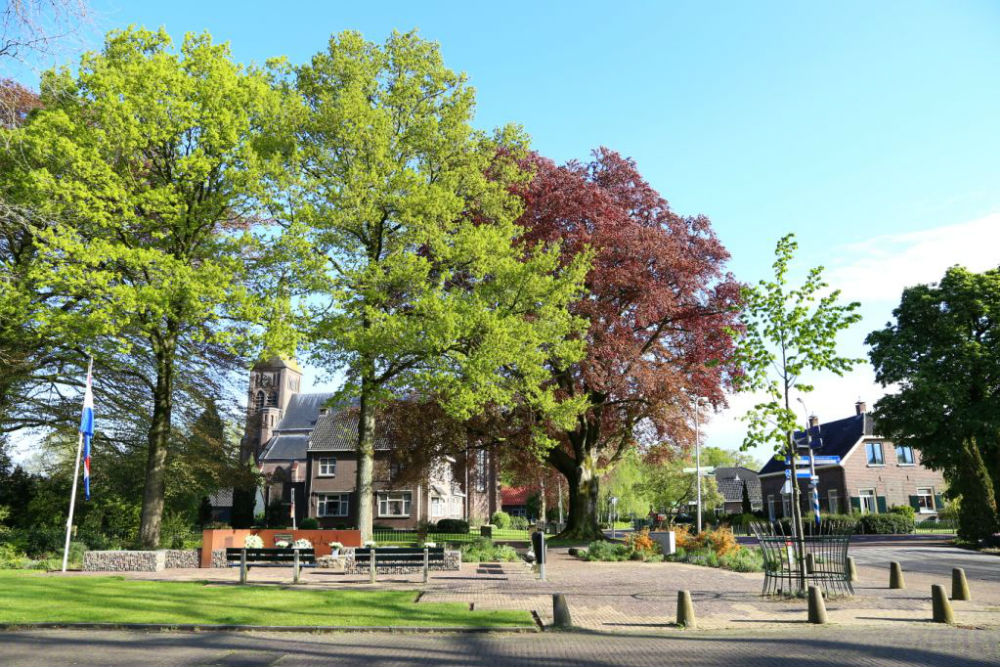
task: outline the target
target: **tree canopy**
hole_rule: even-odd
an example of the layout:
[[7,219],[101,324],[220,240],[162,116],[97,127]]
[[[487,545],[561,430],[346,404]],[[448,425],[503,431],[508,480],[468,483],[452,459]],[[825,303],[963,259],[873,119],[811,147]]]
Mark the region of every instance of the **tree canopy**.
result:
[[720,406],[732,367],[733,339],[728,332],[736,326],[740,287],[724,268],[729,256],[704,216],[683,217],[672,211],[665,200],[642,178],[633,162],[608,149],[599,149],[587,165],[573,162],[560,166],[538,156],[531,160],[536,175],[524,192],[525,210],[521,220],[528,242],[561,243],[567,259],[590,252],[594,254],[583,297],[573,303],[572,312],[588,320],[585,358],[567,368],[551,367],[552,381],[565,396],[585,401],[586,408],[568,428],[553,422],[546,425],[558,445],[549,450],[548,461],[566,477],[571,495],[567,533],[587,539],[598,537],[597,508],[599,477],[640,441],[687,443],[694,440],[687,409],[691,395],[703,396]]
[[464,77],[446,68],[437,45],[420,39],[415,33],[394,33],[381,45],[366,41],[357,32],[343,32],[296,73],[295,87],[302,100],[296,123],[296,146],[285,243],[299,250],[313,355],[325,368],[346,370],[347,382],[341,395],[360,398],[357,520],[366,540],[371,531],[372,469],[376,412],[379,405],[408,392],[435,397],[452,417],[469,418],[484,404],[507,405],[517,396],[558,419],[574,412],[573,403],[558,400],[553,388],[543,386],[546,365],[578,357],[580,348],[573,335],[582,324],[567,312],[566,304],[577,296],[586,257],[562,264],[557,244],[540,244],[529,249],[518,245],[520,202],[510,191],[531,176],[516,164],[527,140],[514,126],[489,134],[473,129],[474,92]]
[[253,242],[248,232],[255,219],[272,163],[258,140],[282,104],[266,74],[234,64],[228,46],[213,44],[208,34],[188,35],[177,53],[165,32],[130,29],[110,33],[102,52],[85,54],[74,73],[65,68],[44,74],[40,108],[12,139],[28,164],[12,182],[20,200],[33,211],[60,222],[37,230],[39,253],[32,274],[56,299],[34,315],[58,338],[84,341],[108,354],[128,354],[136,381],[145,387],[151,410],[141,532],[142,545],[153,548],[159,541],[174,395],[179,365],[202,359],[211,349],[249,343],[247,322],[261,317],[245,284]]
[[908,444],[921,451],[921,463],[944,472],[952,498],[961,498],[959,532],[966,539],[981,539],[997,531],[997,500],[1000,496],[1000,268],[977,274],[961,267],[951,267],[938,284],[913,286],[905,289],[890,323],[866,337],[878,381],[884,386],[897,388],[877,402],[874,415],[880,433],[900,444]]

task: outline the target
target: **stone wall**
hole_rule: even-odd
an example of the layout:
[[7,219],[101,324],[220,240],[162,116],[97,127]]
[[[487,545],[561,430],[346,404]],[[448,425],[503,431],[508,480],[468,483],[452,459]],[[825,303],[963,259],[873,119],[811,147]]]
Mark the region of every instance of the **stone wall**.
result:
[[166,563],[166,550],[157,551],[88,551],[84,554],[83,571],[105,571],[114,572],[135,571],[154,572],[164,570]]
[[88,571],[101,571],[114,572],[135,571],[154,572],[169,568],[199,568],[200,549],[190,549],[188,550],[125,551],[88,551],[84,553],[83,570]]
[[[445,550],[443,563],[432,563],[428,566],[430,570],[439,571],[459,570],[461,563],[461,551]],[[349,574],[364,574],[369,572],[369,565],[357,566],[355,560],[353,548],[345,548],[342,552],[344,559],[344,573]],[[377,570],[378,574],[410,574],[423,572],[422,564],[417,566],[405,567],[389,567],[379,566]]]
[[198,568],[200,565],[200,549],[189,549],[185,550],[165,550],[165,568]]

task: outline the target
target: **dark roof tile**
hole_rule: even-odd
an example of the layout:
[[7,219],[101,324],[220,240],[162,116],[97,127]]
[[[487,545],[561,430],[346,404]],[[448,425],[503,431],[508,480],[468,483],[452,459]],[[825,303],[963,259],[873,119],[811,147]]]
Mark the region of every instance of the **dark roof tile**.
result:
[[[872,416],[866,413],[822,424],[819,427],[822,446],[813,451],[818,456],[839,456],[842,460],[863,436],[874,436],[874,425]],[[772,457],[760,471],[760,475],[781,472],[786,468],[785,461]],[[795,437],[803,437],[803,432],[797,432]]]

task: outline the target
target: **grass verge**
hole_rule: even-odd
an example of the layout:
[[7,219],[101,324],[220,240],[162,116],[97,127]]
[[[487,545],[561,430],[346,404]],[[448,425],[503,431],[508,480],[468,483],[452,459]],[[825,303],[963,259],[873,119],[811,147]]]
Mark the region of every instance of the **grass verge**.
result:
[[531,615],[525,611],[471,611],[462,603],[416,603],[413,591],[370,591],[285,589],[269,586],[208,585],[196,582],[135,581],[113,576],[54,576],[33,572],[1,571],[0,576],[0,623],[58,622],[192,624],[353,626],[384,627],[394,626],[511,628],[533,626]]

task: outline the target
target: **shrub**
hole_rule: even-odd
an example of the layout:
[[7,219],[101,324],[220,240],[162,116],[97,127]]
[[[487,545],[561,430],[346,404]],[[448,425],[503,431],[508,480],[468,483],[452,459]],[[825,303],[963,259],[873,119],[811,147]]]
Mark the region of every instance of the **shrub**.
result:
[[719,567],[719,559],[715,552],[709,548],[702,548],[687,552],[686,562],[691,564],[712,567]]
[[604,561],[615,562],[628,560],[633,552],[631,548],[624,544],[606,541],[594,541],[589,544],[587,548],[585,558],[589,561]]
[[638,532],[634,532],[626,538],[626,544],[634,553],[639,555],[641,559],[645,560],[661,552],[659,544],[650,537],[648,529],[644,529]]
[[465,534],[469,534],[469,525],[468,521],[457,519],[442,519],[436,523],[434,532],[446,533]]
[[19,569],[25,567],[29,560],[25,554],[12,544],[8,543],[0,543],[0,569]]
[[889,512],[902,515],[907,516],[911,519],[915,518],[916,511],[912,506],[908,505],[894,505],[889,508]]
[[861,516],[858,525],[858,532],[866,534],[889,534],[912,533],[915,527],[913,517],[898,513],[884,513],[882,514],[866,514]]
[[511,518],[510,525],[512,529],[523,530],[527,530],[530,525],[527,517],[515,516]]
[[722,527],[705,534],[704,543],[713,550],[716,555],[720,557],[728,553],[739,549],[739,546],[734,535],[730,529],[726,527]]
[[487,538],[477,538],[476,540],[464,544],[460,547],[463,560],[469,562],[480,562],[503,561],[512,562],[518,560],[517,552],[513,548],[508,545],[497,545]]
[[511,518],[509,514],[503,511],[496,511],[491,518],[491,524],[500,529],[506,529],[510,527],[511,523]]
[[691,549],[696,549],[702,547],[704,543],[703,538],[704,533],[697,535],[693,534],[690,524],[674,525],[673,530],[675,534],[675,543],[678,548]]
[[754,514],[740,513],[742,514],[733,514],[722,517],[721,524],[725,525],[726,524],[733,527],[748,527],[751,522],[762,520]]
[[314,530],[319,528],[319,524],[317,519],[312,517],[303,518],[298,527],[303,530]]
[[719,558],[719,564],[723,568],[739,572],[758,572],[763,571],[763,557],[760,550],[751,548],[742,547],[729,552]]

